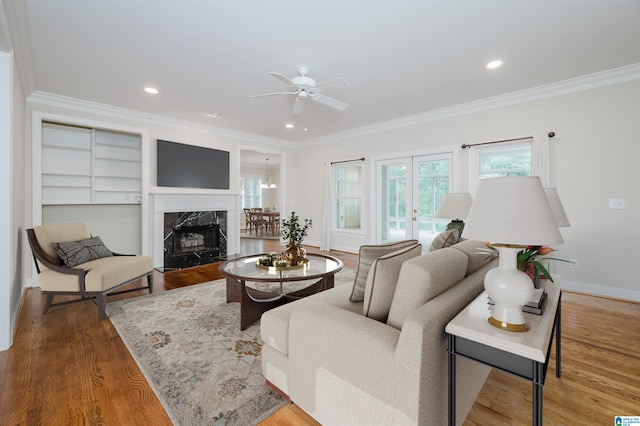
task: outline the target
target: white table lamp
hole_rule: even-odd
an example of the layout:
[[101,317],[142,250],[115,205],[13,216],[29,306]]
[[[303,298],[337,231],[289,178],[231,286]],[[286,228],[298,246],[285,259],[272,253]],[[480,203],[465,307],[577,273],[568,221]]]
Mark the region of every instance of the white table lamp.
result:
[[570,225],[569,221],[562,204],[560,199],[556,188],[544,188],[545,192],[558,227],[569,227]]
[[529,246],[542,246],[562,243],[563,240],[544,190],[538,177],[509,177],[489,178],[480,180],[477,192],[469,214],[463,234],[464,238],[489,242],[499,251],[499,267],[489,271],[485,277],[485,289],[495,304],[488,323],[502,329],[512,331],[528,331],[521,308],[531,300],[534,288],[531,279],[523,272],[517,269],[517,256],[519,251]]
[[460,235],[463,231],[465,225],[463,219],[467,218],[473,200],[469,193],[447,193],[444,196],[435,214],[435,218],[440,218],[451,219],[451,222],[447,226],[446,230],[457,229]]

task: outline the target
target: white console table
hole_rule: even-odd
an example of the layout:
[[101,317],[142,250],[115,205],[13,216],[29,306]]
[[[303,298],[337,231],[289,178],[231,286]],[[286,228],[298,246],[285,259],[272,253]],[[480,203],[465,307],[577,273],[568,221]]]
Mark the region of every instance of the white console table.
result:
[[548,294],[543,315],[525,314],[525,319],[530,328],[528,332],[513,332],[501,330],[489,324],[490,306],[487,302],[487,293],[483,292],[451,321],[445,329],[449,336],[448,362],[449,366],[449,426],[455,426],[456,384],[456,356],[460,355],[529,380],[533,382],[533,425],[542,426],[543,398],[542,392],[551,351],[554,331],[556,335],[556,377],[560,378],[561,302],[560,276],[553,275],[555,284],[542,279],[541,284]]

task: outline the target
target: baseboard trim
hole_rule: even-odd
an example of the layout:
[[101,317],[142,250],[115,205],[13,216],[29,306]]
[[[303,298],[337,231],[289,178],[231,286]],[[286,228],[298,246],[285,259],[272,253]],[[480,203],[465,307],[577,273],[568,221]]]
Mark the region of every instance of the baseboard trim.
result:
[[563,278],[562,283],[562,288],[564,289],[582,293],[615,299],[640,302],[640,291],[631,290],[597,285],[565,280]]

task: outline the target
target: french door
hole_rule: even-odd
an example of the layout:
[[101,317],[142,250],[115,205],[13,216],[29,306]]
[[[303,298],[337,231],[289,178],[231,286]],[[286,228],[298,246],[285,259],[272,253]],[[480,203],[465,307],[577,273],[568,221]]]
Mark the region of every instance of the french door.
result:
[[444,195],[452,190],[452,154],[444,153],[392,159],[378,161],[376,166],[377,198],[377,243],[383,243],[408,239],[418,239],[423,245],[423,252],[427,249],[437,234],[445,229],[449,220],[435,219],[435,213]]

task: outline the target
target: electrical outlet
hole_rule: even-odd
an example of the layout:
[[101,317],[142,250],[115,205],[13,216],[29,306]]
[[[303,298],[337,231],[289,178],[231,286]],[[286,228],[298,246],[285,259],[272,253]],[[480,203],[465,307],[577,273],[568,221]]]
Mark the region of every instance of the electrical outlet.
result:
[[569,264],[569,268],[572,269],[576,270],[579,269],[579,263],[577,259],[571,259],[568,261],[572,262]]
[[615,199],[611,198],[613,199],[609,199],[609,209],[619,209],[621,210],[625,208],[625,200],[623,199]]

